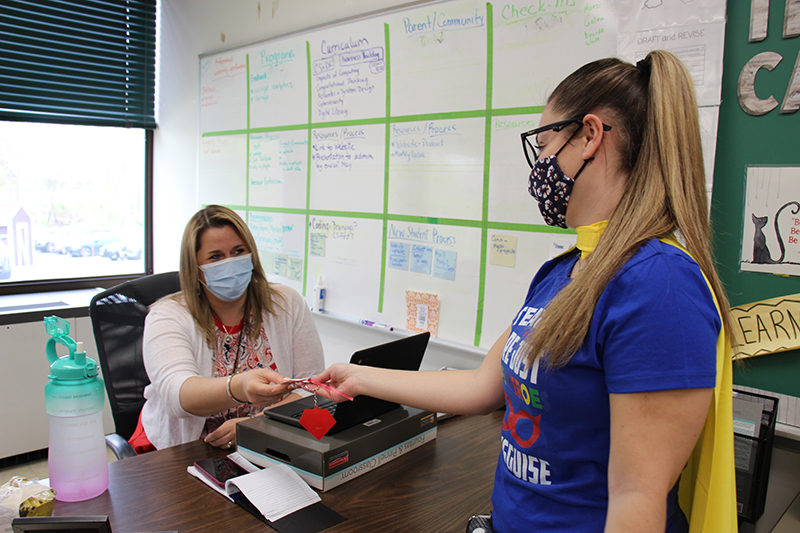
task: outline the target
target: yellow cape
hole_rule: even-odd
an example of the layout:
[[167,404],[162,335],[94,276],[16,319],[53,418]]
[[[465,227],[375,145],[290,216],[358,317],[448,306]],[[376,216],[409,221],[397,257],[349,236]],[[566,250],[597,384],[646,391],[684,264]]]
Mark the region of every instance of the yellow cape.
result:
[[[732,351],[722,325],[717,342],[717,374],[713,400],[703,430],[682,474],[679,489],[679,503],[689,521],[690,533],[735,533],[738,529],[734,451],[734,438],[732,408]],[[692,257],[673,237],[661,241],[677,247]],[[717,298],[709,285],[718,313],[719,309]]]
[[[734,451],[734,438],[732,408],[732,350],[722,323],[716,346],[717,372],[713,398],[703,430],[681,476],[679,488],[679,503],[689,522],[689,533],[736,533],[738,529]],[[597,241],[606,225],[589,230],[586,240]],[[691,257],[690,253],[673,237],[660,240],[677,247]],[[709,284],[716,308],[720,312],[717,297]],[[570,253],[576,246],[561,254]],[[708,285],[708,280],[704,272],[703,277]],[[594,241],[590,251],[597,245]]]

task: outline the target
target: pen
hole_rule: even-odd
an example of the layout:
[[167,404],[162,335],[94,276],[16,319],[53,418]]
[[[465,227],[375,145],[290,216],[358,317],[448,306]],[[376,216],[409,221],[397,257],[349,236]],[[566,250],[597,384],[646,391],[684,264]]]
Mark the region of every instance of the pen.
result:
[[394,329],[394,328],[388,325],[367,320],[363,319],[359,320],[360,324],[378,328],[385,329],[391,331],[395,330]]

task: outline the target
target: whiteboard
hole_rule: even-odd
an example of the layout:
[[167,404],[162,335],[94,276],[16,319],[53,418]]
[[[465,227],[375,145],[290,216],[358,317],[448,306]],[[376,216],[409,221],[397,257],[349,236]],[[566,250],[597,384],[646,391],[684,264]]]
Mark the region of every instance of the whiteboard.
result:
[[[527,189],[529,168],[523,156],[519,134],[538,125],[548,95],[565,76],[588,61],[620,54],[631,60],[652,46],[637,46],[655,30],[656,14],[642,11],[655,5],[644,0],[562,0],[546,2],[496,3],[473,0],[450,0],[429,2],[199,56],[199,198],[202,205],[219,202],[243,213],[254,235],[269,280],[290,285],[310,299],[320,275],[326,287],[325,311],[355,320],[364,319],[400,328],[409,327],[409,294],[435,295],[438,306],[436,336],[456,343],[488,349],[503,332],[523,302],[530,281],[541,264],[574,244],[575,232],[547,227]],[[657,4],[670,13],[671,26],[711,24],[709,43],[688,43],[707,51],[696,72],[721,72],[720,25],[724,17],[724,3],[698,18],[690,1],[664,0]],[[713,152],[716,129],[716,107],[703,114],[706,145]],[[718,94],[715,75],[697,76],[707,94]]]

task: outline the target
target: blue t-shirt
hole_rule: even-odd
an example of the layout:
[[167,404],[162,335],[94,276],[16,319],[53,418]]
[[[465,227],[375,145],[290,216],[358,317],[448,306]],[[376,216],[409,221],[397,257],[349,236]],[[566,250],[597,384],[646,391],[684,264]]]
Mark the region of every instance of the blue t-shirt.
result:
[[[654,239],[643,246],[610,281],[598,301],[585,342],[564,368],[549,370],[537,360],[528,366],[519,352],[520,342],[545,306],[570,280],[569,275],[578,257],[570,253],[545,263],[534,278],[523,307],[513,321],[512,331],[503,351],[502,362],[506,409],[501,436],[501,447],[492,499],[494,528],[498,533],[603,532],[608,504],[608,467],[610,436],[609,393],[628,393],[688,388],[714,388],[716,372],[716,345],[721,323],[709,288],[697,264],[682,250]],[[685,518],[677,505],[677,485],[669,495],[667,533],[688,531]]]

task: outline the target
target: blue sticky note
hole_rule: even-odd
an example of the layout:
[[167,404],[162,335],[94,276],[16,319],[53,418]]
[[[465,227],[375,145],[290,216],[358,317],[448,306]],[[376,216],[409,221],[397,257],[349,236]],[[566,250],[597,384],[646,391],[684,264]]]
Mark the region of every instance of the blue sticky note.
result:
[[457,258],[457,252],[447,250],[437,249],[435,253],[433,271],[433,276],[454,281],[455,279],[455,274]]
[[411,271],[423,274],[431,274],[431,267],[433,251],[433,247],[414,244],[411,246],[410,269]]
[[409,262],[409,244],[392,240],[390,242],[389,265],[392,268],[403,270],[408,270]]

